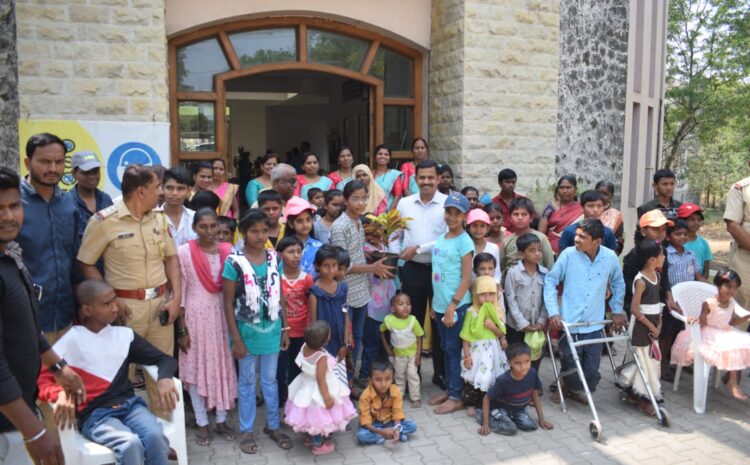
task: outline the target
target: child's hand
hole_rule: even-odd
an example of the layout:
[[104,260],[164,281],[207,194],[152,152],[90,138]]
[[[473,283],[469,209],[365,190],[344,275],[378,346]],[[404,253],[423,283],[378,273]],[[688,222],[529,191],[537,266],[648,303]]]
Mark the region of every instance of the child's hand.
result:
[[656,327],[653,327],[649,332],[651,336],[654,340],[658,339],[660,332],[660,328]]
[[346,346],[342,346],[339,350],[337,354],[337,361],[339,361],[339,362],[345,358],[347,354],[347,348]]
[[481,435],[485,436],[490,434],[491,433],[491,429],[489,425],[483,425],[478,429],[478,433]]
[[543,419],[539,421],[539,425],[542,429],[549,430],[553,429],[554,428],[553,424]]
[[443,316],[442,321],[445,326],[449,328],[453,327],[455,324],[454,317],[456,309],[456,305],[451,302],[448,306]]
[[178,337],[177,341],[178,345],[178,346],[182,352],[188,354],[186,353],[190,350],[191,344],[191,340],[189,334],[185,334],[184,336]]
[[395,356],[393,351],[391,347],[390,346],[386,346],[385,349],[386,352],[389,357],[393,357]]
[[335,402],[333,398],[330,395],[323,398],[325,406],[327,409],[331,409],[335,404]]
[[75,404],[71,398],[67,396],[65,392],[63,391],[59,394],[53,410],[55,422],[59,429],[63,430],[67,428],[73,428],[75,424],[75,419],[76,413],[75,408]]
[[472,367],[473,363],[472,357],[469,355],[468,355],[463,358],[465,368],[469,371]]
[[499,331],[499,330],[495,324],[489,319],[485,319],[484,324],[484,328],[488,329],[494,332]]
[[240,340],[232,345],[232,354],[236,359],[240,360],[244,358],[249,354],[243,342]]
[[687,323],[690,324],[695,324],[699,322],[699,318],[697,317],[688,317],[687,319]]
[[503,335],[500,339],[500,343],[501,349],[505,350],[508,346],[507,338],[504,336]]
[[158,394],[157,407],[163,410],[172,411],[176,408],[176,404],[180,394],[178,392],[172,378],[165,378],[157,381],[157,390]]
[[421,353],[419,352],[417,352],[415,356],[415,364],[418,368],[420,366],[421,362]]
[[288,334],[288,332],[284,331],[283,330],[282,334],[280,347],[281,351],[287,351],[289,347],[290,341]]

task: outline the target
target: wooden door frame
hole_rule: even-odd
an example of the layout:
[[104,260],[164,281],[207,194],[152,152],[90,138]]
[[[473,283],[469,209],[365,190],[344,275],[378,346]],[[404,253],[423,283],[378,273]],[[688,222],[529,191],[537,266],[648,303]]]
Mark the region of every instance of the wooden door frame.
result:
[[[319,18],[289,16],[243,20],[211,26],[170,38],[168,45],[171,162],[173,166],[184,160],[199,160],[217,158],[227,159],[226,106],[226,82],[236,78],[280,71],[310,71],[345,77],[371,86],[371,104],[374,113],[370,119],[370,130],[369,145],[371,166],[374,158],[374,147],[383,141],[384,106],[389,105],[406,106],[413,109],[413,137],[422,137],[423,109],[423,57],[420,51],[376,32],[363,29],[341,22]],[[177,52],[178,48],[215,37],[231,69],[214,75],[214,90],[209,92],[185,92],[177,90]],[[295,27],[296,36],[297,60],[292,62],[272,63],[243,68],[227,33]],[[359,71],[307,61],[307,31],[308,27],[341,34],[368,41],[369,46]],[[181,152],[179,144],[179,115],[178,110],[180,101],[214,102],[215,152]],[[408,57],[413,61],[412,80],[413,98],[387,98],[384,94],[384,81],[370,75],[370,69],[378,51],[381,46]],[[394,151],[393,158],[411,158],[410,151]]]

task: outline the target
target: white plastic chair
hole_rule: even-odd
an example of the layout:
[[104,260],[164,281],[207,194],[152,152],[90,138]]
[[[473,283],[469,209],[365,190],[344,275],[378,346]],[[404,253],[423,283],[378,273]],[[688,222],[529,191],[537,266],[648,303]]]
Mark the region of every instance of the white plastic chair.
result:
[[[705,363],[699,349],[701,338],[700,326],[698,323],[690,324],[686,323],[689,318],[698,318],[701,313],[703,301],[717,294],[717,288],[711,284],[697,281],[681,282],[672,287],[672,297],[681,307],[683,315],[672,311],[672,316],[685,323],[687,328],[691,331],[692,346],[694,355],[693,372],[693,407],[695,412],[699,414],[705,414],[708,380],[711,366]],[[682,370],[682,366],[677,366],[673,387],[673,391],[677,391]],[[719,373],[716,372],[716,383],[718,386]]]
[[[59,436],[64,455],[67,463],[78,465],[99,465],[115,463],[115,458],[110,449],[88,440],[77,430],[69,429],[59,430]],[[186,436],[185,431],[185,420],[182,390],[182,384],[179,379],[173,378],[179,397],[176,408],[172,413],[171,421],[167,421],[157,417],[169,442],[170,447],[176,452],[179,465],[188,465]],[[144,366],[144,371],[154,380],[158,380],[158,371],[156,366]]]

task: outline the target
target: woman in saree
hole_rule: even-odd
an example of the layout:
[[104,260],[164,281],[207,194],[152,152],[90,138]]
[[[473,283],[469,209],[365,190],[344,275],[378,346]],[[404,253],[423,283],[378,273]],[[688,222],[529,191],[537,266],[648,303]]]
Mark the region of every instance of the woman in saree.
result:
[[239,186],[228,182],[227,177],[227,173],[225,161],[221,158],[216,158],[212,160],[212,168],[213,176],[212,189],[215,194],[220,198],[221,202],[217,212],[219,216],[226,216],[230,218],[234,218],[238,216],[239,210],[239,201],[237,194]]
[[429,151],[427,143],[425,139],[421,137],[418,137],[412,140],[411,150],[414,157],[413,161],[404,163],[401,167],[401,170],[403,174],[403,196],[406,196],[414,194],[418,192],[418,187],[416,181],[416,167],[418,163],[429,158]]
[[556,187],[557,206],[554,202],[549,204],[543,211],[539,221],[538,231],[544,234],[546,234],[555,254],[559,253],[558,241],[566,227],[581,220],[583,215],[583,211],[577,199],[577,181],[574,175],[565,175],[560,178]]
[[261,172],[260,176],[253,179],[248,183],[245,192],[245,197],[249,208],[257,201],[259,192],[263,190],[271,187],[271,172],[278,163],[278,154],[271,152],[263,155],[259,160]]
[[293,194],[307,200],[307,192],[310,188],[315,187],[321,189],[324,193],[333,187],[333,183],[329,177],[319,175],[320,170],[319,157],[314,152],[309,152],[303,156],[302,165],[303,174],[297,175],[297,183]]
[[403,173],[388,166],[391,160],[391,152],[389,148],[382,144],[375,147],[375,159],[374,178],[377,183],[387,195],[387,199],[386,212],[395,209],[403,193]]
[[353,179],[352,169],[353,161],[353,155],[349,147],[342,147],[339,151],[337,161],[338,169],[329,173],[327,176],[333,183],[334,188],[342,191],[347,183]]

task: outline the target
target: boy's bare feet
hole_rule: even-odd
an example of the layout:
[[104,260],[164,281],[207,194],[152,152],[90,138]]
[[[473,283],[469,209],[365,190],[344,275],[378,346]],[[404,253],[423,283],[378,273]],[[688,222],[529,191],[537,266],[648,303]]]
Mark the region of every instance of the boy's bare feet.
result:
[[411,407],[415,409],[420,408],[421,408],[421,401],[419,400],[415,400],[411,401]]
[[474,418],[476,414],[476,407],[474,406],[470,406],[466,408],[467,414],[468,417]]
[[442,392],[438,394],[437,394],[429,399],[428,404],[428,405],[432,406],[436,406],[441,404],[448,400],[448,396],[446,393]]
[[442,403],[433,410],[435,414],[447,414],[452,413],[459,410],[463,408],[463,403],[459,400],[448,399]]

